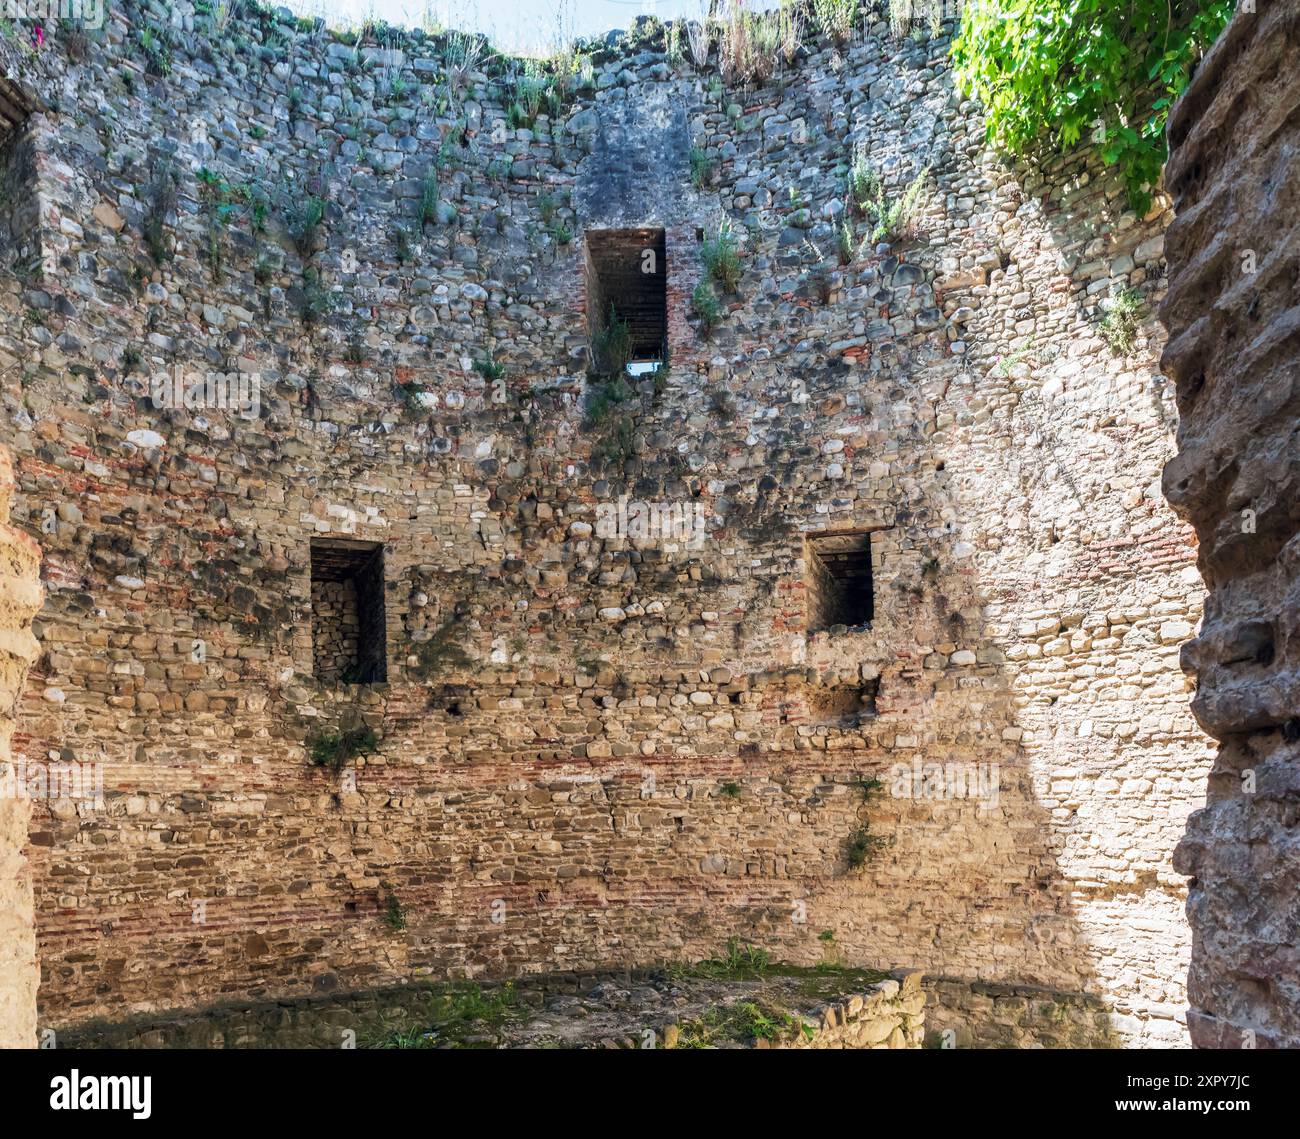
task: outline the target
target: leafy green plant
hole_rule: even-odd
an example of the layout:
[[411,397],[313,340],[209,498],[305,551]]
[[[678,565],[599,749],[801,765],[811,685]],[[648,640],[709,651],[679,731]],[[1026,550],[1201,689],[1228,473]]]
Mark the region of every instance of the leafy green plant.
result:
[[409,230],[404,226],[398,225],[393,228],[392,234],[395,254],[399,263],[404,264],[410,261],[413,256],[413,249]]
[[729,221],[725,219],[720,225],[716,235],[703,242],[701,246],[701,257],[704,267],[725,293],[734,293],[738,290],[742,272],[737,239]]
[[1134,0],[1122,5],[1103,0],[1042,0],[1009,6],[994,0],[977,0],[964,6],[960,30],[951,49],[958,84],[984,104],[987,136],[996,147],[1011,154],[1033,156],[1039,151],[1067,153],[1086,138],[1095,144],[1104,163],[1117,167],[1135,211],[1146,214],[1167,153],[1165,125],[1170,106],[1186,86],[1192,69],[1232,17],[1232,0],[1196,0],[1175,5],[1163,0]]
[[857,0],[812,0],[812,8],[816,23],[820,31],[835,44],[842,45],[851,37],[857,10]]
[[726,943],[725,950],[721,955],[701,961],[689,970],[696,975],[719,979],[761,979],[767,972],[771,965],[770,953],[749,943],[743,943],[739,937],[730,937]]
[[840,265],[847,265],[852,262],[857,252],[858,244],[851,222],[846,218],[838,228],[836,234],[836,249]]
[[591,349],[591,364],[594,375],[617,376],[622,374],[633,357],[634,345],[631,328],[628,322],[620,317],[615,307],[611,303],[607,322],[593,334]]
[[345,730],[327,729],[315,733],[308,738],[307,745],[308,754],[313,766],[325,767],[336,772],[341,770],[348,761],[356,756],[373,752],[378,744],[378,738],[373,729],[367,725]]
[[325,215],[326,199],[315,194],[304,194],[286,189],[282,194],[282,211],[286,230],[297,252],[304,260],[310,257],[314,249],[317,234]]
[[593,457],[598,460],[621,468],[634,453],[635,429],[635,422],[630,416],[621,415],[614,420],[611,427],[604,431],[593,448]]
[[138,33],[137,43],[145,58],[145,69],[147,76],[162,77],[168,75],[172,68],[172,49],[167,33],[158,31],[150,27],[146,27]]
[[387,1032],[363,1042],[363,1047],[386,1049],[422,1049],[466,1046],[470,1038],[476,1038],[497,1029],[518,1015],[518,1000],[513,984],[508,983],[497,988],[484,989],[471,982],[450,982],[430,988],[426,995],[426,1005],[420,1015],[421,1026]]
[[407,926],[407,918],[405,909],[391,887],[384,884],[387,893],[384,902],[383,922],[394,930],[404,930]]
[[438,221],[438,211],[440,191],[436,171],[430,168],[423,176],[416,212],[417,224],[422,228]]
[[699,333],[706,338],[717,325],[721,316],[721,308],[720,303],[708,279],[702,279],[692,292],[692,307],[699,322]]
[[679,1024],[678,1049],[701,1049],[715,1046],[718,1041],[748,1042],[754,1040],[778,1041],[791,1039],[804,1029],[806,1038],[811,1038],[802,1020],[766,996],[751,1000],[739,1001],[727,1006],[716,1006],[705,1011],[701,1016],[684,1020]]
[[[869,819],[863,817],[847,840],[845,854],[850,869],[858,869],[865,865],[873,856],[889,844],[889,838],[871,833]],[[865,808],[882,791],[884,786],[881,780],[874,778],[857,781]]]
[[739,798],[741,795],[741,788],[739,784],[735,782],[724,782],[720,788],[720,794],[729,798]]
[[866,239],[870,244],[896,241],[908,235],[914,222],[918,204],[929,174],[929,166],[922,168],[899,196],[891,200],[882,181],[870,163],[864,146],[860,142],[855,150],[853,163],[848,178],[847,190],[851,204],[868,223],[869,229]]
[[489,348],[483,357],[477,358],[473,361],[473,369],[486,379],[490,381],[502,378],[506,372],[505,366],[495,360],[493,348]]
[[698,146],[692,146],[689,153],[689,158],[692,186],[697,189],[707,186],[713,177],[713,164],[706,151]]
[[1127,356],[1133,349],[1144,303],[1141,293],[1134,288],[1117,288],[1108,299],[1101,303],[1104,314],[1098,329],[1115,355]]

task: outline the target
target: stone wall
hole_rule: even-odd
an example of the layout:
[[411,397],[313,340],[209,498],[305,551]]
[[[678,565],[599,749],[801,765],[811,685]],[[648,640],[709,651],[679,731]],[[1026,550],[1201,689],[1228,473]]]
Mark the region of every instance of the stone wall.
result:
[[1095,995],[1080,993],[1071,994],[1030,985],[1015,985],[942,978],[925,978],[924,988],[927,995],[926,1046],[941,1048],[1080,1048],[1115,1047],[1142,1033],[1142,1024],[1126,1022]]
[[798,1049],[875,1048],[921,1048],[926,1036],[925,1010],[927,995],[922,986],[922,975],[918,972],[905,972],[897,979],[887,979],[868,987],[865,992],[848,994],[820,1009],[820,1023],[792,1041],[779,1046]]
[[1161,314],[1171,334],[1162,363],[1176,384],[1180,415],[1179,453],[1165,469],[1164,490],[1171,504],[1197,528],[1200,567],[1209,590],[1204,625],[1183,650],[1184,667],[1198,680],[1192,708],[1204,729],[1220,740],[1204,809],[1193,814],[1176,855],[1176,867],[1192,877],[1188,911],[1193,933],[1189,1023],[1194,1044],[1207,1047],[1300,1047],[1300,843],[1296,827],[1300,790],[1300,466],[1294,431],[1300,411],[1300,309],[1297,305],[1300,257],[1300,6],[1292,0],[1237,13],[1171,116],[1168,183],[1176,198],[1177,216],[1169,232],[1170,290]]
[[[43,603],[39,578],[40,550],[29,536],[0,521],[0,1048],[33,1046],[36,1042],[37,1020],[36,992],[38,979],[31,874],[24,852],[31,804],[22,791],[27,786],[26,771],[14,764],[10,744],[17,708],[29,667],[39,652],[30,624]],[[8,519],[14,483],[9,453],[0,447],[0,519]]]
[[[985,147],[979,109],[954,91],[943,41],[895,40],[880,20],[844,50],[813,39],[763,88],[728,89],[715,68],[666,58],[661,31],[597,49],[576,91],[522,126],[498,62],[461,72],[440,39],[354,46],[259,15],[211,38],[168,25],[168,59],[141,46],[140,9],[126,4],[80,61],[50,46],[20,72],[49,109],[33,121],[29,189],[39,203],[38,254],[2,281],[5,436],[18,458],[19,518],[47,548],[44,654],[23,712],[22,749],[100,765],[105,802],[51,801],[33,822],[44,1019],[54,1027],[204,1003],[362,989],[423,975],[498,976],[703,957],[740,935],[795,963],[819,961],[829,937],[846,960],[1099,997],[1135,1043],[1180,1040],[1187,942],[1171,849],[1199,795],[1208,744],[1191,719],[1175,653],[1200,616],[1189,534],[1158,495],[1176,413],[1153,362],[1161,332],[1147,314],[1162,294],[1164,206],[1134,217],[1118,184],[1085,153],[1038,171],[1008,167]],[[670,366],[593,413],[585,312],[584,233],[599,226],[665,230]],[[313,674],[310,538],[384,543],[387,685],[322,683]],[[871,529],[875,601],[871,627],[807,632],[805,534]],[[895,193],[930,166],[913,234],[836,257],[845,175],[860,145]],[[181,369],[258,376],[257,414],[153,404],[149,377]],[[709,336],[692,312],[702,244],[726,218],[737,236],[743,277]],[[310,765],[305,744],[316,730],[370,725],[381,743],[336,773]],[[1099,304],[1119,284],[1141,290],[1147,307],[1127,355],[1106,346]],[[614,525],[631,502],[692,512],[691,541]],[[314,194],[326,200],[318,227],[299,208]]]

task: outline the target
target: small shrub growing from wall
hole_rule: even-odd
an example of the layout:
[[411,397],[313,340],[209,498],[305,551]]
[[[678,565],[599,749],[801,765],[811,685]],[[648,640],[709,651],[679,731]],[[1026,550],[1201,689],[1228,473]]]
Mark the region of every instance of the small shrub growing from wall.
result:
[[389,884],[383,884],[385,891],[383,922],[394,930],[400,931],[407,928],[407,918],[405,909]]
[[313,766],[324,767],[336,772],[341,770],[351,758],[373,752],[378,744],[378,736],[368,725],[345,730],[324,730],[314,734],[308,739],[307,750]]
[[860,144],[855,150],[853,165],[848,178],[848,193],[851,205],[866,221],[869,227],[866,240],[871,244],[896,241],[910,235],[930,167],[923,167],[899,196],[891,199],[887,194],[884,184],[870,162],[864,148]]
[[1135,344],[1143,303],[1142,295],[1138,290],[1131,288],[1122,288],[1115,291],[1109,299],[1102,302],[1104,314],[1099,326],[1101,334],[1115,355],[1125,356],[1131,353]]
[[[890,843],[888,838],[871,832],[869,818],[862,817],[858,826],[851,834],[848,839],[845,852],[849,868],[853,870],[860,869],[876,854]],[[879,779],[870,778],[859,781],[857,785],[862,794],[864,810],[883,790],[883,784]]]
[[739,287],[742,271],[736,235],[727,220],[720,224],[716,235],[706,240],[701,246],[701,257],[705,268],[713,279],[725,293],[735,294]]
[[634,348],[630,325],[620,317],[615,306],[611,303],[607,322],[594,335],[592,345],[592,365],[594,374],[608,376],[621,376],[633,358]]
[[719,301],[709,281],[706,279],[699,282],[692,293],[692,306],[699,322],[699,331],[702,337],[707,337],[718,324],[721,314]]

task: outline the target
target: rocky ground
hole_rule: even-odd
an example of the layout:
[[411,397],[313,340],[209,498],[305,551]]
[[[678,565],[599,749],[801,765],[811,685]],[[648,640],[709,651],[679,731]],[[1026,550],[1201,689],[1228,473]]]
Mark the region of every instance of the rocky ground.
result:
[[803,968],[784,966],[723,972],[706,963],[689,969],[665,970],[619,981],[606,980],[579,994],[548,994],[523,984],[483,987],[470,983],[430,986],[426,1011],[403,1016],[404,1026],[381,1022],[362,1042],[364,1046],[383,1048],[609,1048],[917,1047],[921,1038],[919,974],[907,974],[900,980],[875,971],[825,967]]

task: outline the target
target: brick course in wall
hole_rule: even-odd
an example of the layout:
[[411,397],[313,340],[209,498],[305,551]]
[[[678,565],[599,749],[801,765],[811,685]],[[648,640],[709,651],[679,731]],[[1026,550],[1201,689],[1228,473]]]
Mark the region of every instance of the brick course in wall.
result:
[[[43,540],[48,598],[38,621],[43,653],[22,710],[18,749],[101,764],[105,804],[42,803],[32,824],[43,1023],[57,1027],[222,1002],[365,990],[420,976],[503,976],[707,956],[734,934],[793,962],[817,962],[828,931],[849,962],[1096,997],[1131,1044],[1182,1040],[1187,936],[1171,850],[1199,796],[1209,745],[1190,716],[1176,649],[1201,616],[1191,536],[1159,497],[1176,411],[1155,365],[1166,207],[1134,217],[1117,182],[1085,154],[1035,170],[1009,167],[986,148],[978,108],[954,91],[943,41],[895,41],[881,21],[843,52],[818,42],[765,89],[727,90],[649,41],[597,52],[593,83],[529,129],[500,129],[508,93],[497,75],[447,81],[432,40],[356,48],[262,18],[232,22],[263,59],[179,27],[167,76],[149,75],[127,4],[109,13],[106,41],[76,63],[52,47],[20,74],[35,94],[60,98],[28,128],[35,160],[15,174],[40,206],[36,256],[10,257],[0,293],[4,437],[17,459],[17,521]],[[670,366],[595,423],[588,403],[581,249],[589,227],[666,230]],[[315,678],[309,543],[314,536],[383,542],[389,683],[347,686]],[[872,528],[876,607],[871,628],[807,634],[805,533]],[[860,142],[896,193],[924,162],[932,169],[913,235],[837,263],[847,163]],[[259,415],[152,406],[148,378],[175,369],[257,374]],[[744,279],[709,339],[698,334],[689,299],[702,271],[696,248],[726,217],[739,237]],[[700,544],[596,529],[619,498],[701,511]],[[1141,289],[1147,306],[1132,355],[1116,356],[1099,333],[1100,303],[1116,284]],[[368,724],[380,743],[336,772],[309,764],[313,731]],[[221,225],[196,168],[267,193],[267,232],[237,210]],[[164,150],[179,183],[159,264],[147,250]],[[295,244],[291,203],[319,185],[328,199],[319,231]],[[980,772],[997,796],[927,798],[937,779]],[[439,220],[415,224],[423,178],[438,154]],[[864,823],[884,842],[858,867],[848,855]],[[543,193],[574,236],[566,245],[541,219]],[[701,186],[690,180],[690,146],[708,157]],[[844,689],[875,694],[845,716]],[[482,365],[503,366],[504,400]],[[383,921],[394,898],[406,928]]]

